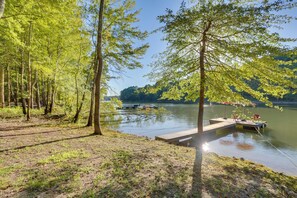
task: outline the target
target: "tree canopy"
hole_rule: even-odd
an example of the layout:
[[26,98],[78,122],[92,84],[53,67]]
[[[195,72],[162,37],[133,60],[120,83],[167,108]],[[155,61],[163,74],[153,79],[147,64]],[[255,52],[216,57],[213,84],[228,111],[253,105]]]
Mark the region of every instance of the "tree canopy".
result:
[[[250,100],[244,97],[245,92],[258,101],[264,102],[267,106],[272,106],[268,96],[280,98],[297,87],[294,82],[296,78],[291,61],[278,60],[274,57],[287,54],[287,47],[284,43],[297,40],[292,38],[283,38],[278,34],[271,31],[271,27],[278,27],[292,19],[292,17],[279,14],[279,11],[296,6],[296,3],[282,1],[255,3],[248,1],[230,1],[211,0],[207,1],[200,1],[189,7],[183,4],[177,13],[169,9],[165,15],[159,17],[159,21],[165,25],[161,29],[164,34],[164,39],[168,44],[166,50],[159,55],[159,59],[154,64],[154,70],[151,74],[152,78],[158,81],[159,88],[166,87],[170,84],[170,89],[161,98],[176,99],[184,98],[194,101],[199,98],[199,107],[198,129],[202,131],[203,110],[204,96],[209,100],[215,102],[220,102],[224,101],[233,102],[250,103]],[[252,89],[249,82],[256,79],[258,83],[258,89]]]

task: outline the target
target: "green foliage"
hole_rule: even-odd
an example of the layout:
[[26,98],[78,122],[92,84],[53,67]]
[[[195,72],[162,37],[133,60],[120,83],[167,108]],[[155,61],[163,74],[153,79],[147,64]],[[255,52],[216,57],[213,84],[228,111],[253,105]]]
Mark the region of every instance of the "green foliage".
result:
[[[274,57],[282,56],[286,56],[291,52],[287,50],[284,43],[297,40],[290,38],[283,38],[278,34],[271,31],[271,27],[280,26],[286,21],[293,20],[290,16],[279,14],[279,11],[289,8],[296,7],[296,3],[283,2],[279,1],[276,2],[252,3],[245,1],[231,1],[227,2],[223,1],[210,0],[208,1],[201,1],[188,8],[183,4],[175,15],[172,10],[167,10],[166,14],[159,17],[159,21],[165,25],[161,29],[165,35],[164,40],[168,43],[168,47],[164,52],[160,54],[158,59],[154,64],[154,71],[149,75],[157,81],[158,89],[169,88],[166,92],[162,94],[162,98],[177,100],[183,98],[187,100],[195,101],[199,97],[200,71],[200,63],[201,41],[204,34],[206,39],[205,66],[206,79],[205,86],[207,99],[214,102],[220,102],[224,101],[233,102],[250,103],[251,99],[257,100],[263,102],[269,106],[274,105],[269,101],[269,97],[281,98],[297,88],[296,81],[296,73],[291,67],[293,61],[278,60]],[[252,81],[257,81],[258,85],[257,89],[250,86]],[[247,93],[251,98],[245,98]]]

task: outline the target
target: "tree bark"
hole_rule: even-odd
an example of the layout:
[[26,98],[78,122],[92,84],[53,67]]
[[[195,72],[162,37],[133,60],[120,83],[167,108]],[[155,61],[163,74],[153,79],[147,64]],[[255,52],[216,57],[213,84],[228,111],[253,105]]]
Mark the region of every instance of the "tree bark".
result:
[[[28,77],[27,75],[28,79],[28,88],[27,86],[28,94],[28,98],[27,115],[27,120],[28,122],[31,118],[30,112],[30,108],[32,104],[31,105],[32,93],[32,76],[31,72],[32,74],[31,67],[31,53],[29,48],[28,53]],[[31,45],[32,29],[32,22],[30,22],[29,28],[29,32],[28,47],[32,46]]]
[[4,13],[5,7],[5,0],[0,0],[0,17],[1,19]]
[[95,64],[99,65],[98,66],[98,70],[96,74],[95,85],[95,104],[94,123],[94,134],[101,135],[102,135],[102,131],[100,123],[100,99],[101,91],[100,93],[101,84],[101,80],[103,68],[102,46],[102,36],[103,20],[104,4],[104,0],[100,0],[99,18],[98,23],[97,43],[97,58]]
[[90,107],[90,109],[88,119],[87,125],[85,126],[91,126],[93,125],[94,105],[95,88],[95,83],[94,85],[95,79],[95,77],[93,81],[91,96]]
[[7,103],[8,107],[11,107],[11,90],[12,92],[11,86],[10,67],[11,66],[7,65]]
[[41,94],[42,96],[42,102],[41,106],[45,106],[46,104],[46,84],[43,73],[42,76],[42,90],[41,88],[42,92]]
[[51,80],[47,79],[47,88],[46,101],[44,114],[47,115],[49,112],[49,107],[50,93],[50,86],[51,88],[50,83],[50,81]]
[[54,79],[51,89],[50,102],[49,109],[49,113],[52,113],[54,107],[55,99],[55,81]]
[[40,98],[39,83],[38,76],[38,72],[36,69],[35,74],[35,79],[36,93],[36,99],[37,109],[40,109],[41,105],[40,102]]
[[21,56],[21,100],[23,112],[24,115],[26,115],[26,102],[24,96],[24,49],[22,49]]
[[[205,90],[205,83],[206,79],[205,70],[205,55],[207,39],[207,33],[210,28],[211,24],[211,22],[209,21],[203,33],[202,38],[202,43],[201,47],[199,60],[200,76],[200,92],[199,101],[198,120],[198,124],[197,122],[198,128],[198,133],[202,133],[203,131],[203,120],[204,108]],[[200,137],[199,139],[201,139]]]
[[5,92],[4,94],[5,89],[4,84],[5,86],[5,79],[4,70],[4,66],[0,66],[0,107],[3,108],[5,107]]
[[15,69],[16,73],[16,82],[15,97],[14,95],[15,99],[15,106],[18,106],[19,102],[18,104],[19,100],[18,102],[19,96],[19,69],[17,65]]

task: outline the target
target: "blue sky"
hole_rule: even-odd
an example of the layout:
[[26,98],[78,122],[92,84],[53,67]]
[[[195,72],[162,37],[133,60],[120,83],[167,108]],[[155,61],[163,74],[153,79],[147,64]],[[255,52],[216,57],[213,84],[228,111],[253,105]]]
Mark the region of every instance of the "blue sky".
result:
[[[141,61],[143,65],[143,68],[132,70],[126,70],[121,76],[121,78],[111,80],[109,83],[110,89],[108,95],[119,95],[121,90],[130,86],[136,86],[141,87],[147,84],[153,84],[144,75],[148,74],[152,70],[148,65],[154,61],[153,56],[161,52],[166,48],[166,44],[162,40],[162,32],[151,34],[145,42],[149,43],[150,47],[145,55]],[[139,16],[139,22],[137,25],[141,30],[145,30],[150,32],[161,26],[156,17],[162,15],[165,13],[166,8],[172,9],[174,12],[177,11],[182,1],[183,0],[136,0],[136,9],[141,9],[141,12]],[[279,32],[282,36],[287,37],[297,37],[297,20],[292,23],[282,26],[285,28],[282,30],[273,30]],[[287,14],[297,17],[297,8],[293,9],[285,12]],[[297,46],[297,43],[293,43],[292,45]]]

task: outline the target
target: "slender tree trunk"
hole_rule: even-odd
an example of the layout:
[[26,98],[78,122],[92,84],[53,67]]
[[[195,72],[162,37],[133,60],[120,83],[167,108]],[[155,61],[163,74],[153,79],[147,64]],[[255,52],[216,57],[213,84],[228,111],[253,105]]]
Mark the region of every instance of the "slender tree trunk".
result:
[[55,81],[54,79],[51,89],[50,102],[49,109],[49,113],[52,113],[54,107],[55,99]]
[[211,22],[208,22],[206,28],[203,33],[202,38],[202,44],[200,52],[199,62],[200,74],[200,92],[199,101],[198,120],[198,124],[197,122],[198,128],[198,133],[202,133],[203,131],[203,120],[204,108],[205,90],[206,75],[205,74],[205,55],[207,39],[207,32],[209,29],[211,25]]
[[77,110],[75,115],[74,118],[73,122],[76,123],[78,122],[79,116],[80,113],[84,103],[85,99],[86,92],[84,92],[82,98],[82,99]]
[[11,107],[11,89],[12,91],[11,86],[11,82],[10,71],[10,67],[11,66],[7,65],[7,101],[8,107]]
[[44,77],[44,75],[42,75],[42,102],[41,106],[45,106],[46,104],[46,83]]
[[35,78],[36,92],[36,101],[37,107],[39,110],[41,106],[40,103],[40,97],[39,84],[38,75],[38,71],[36,70],[35,74]]
[[21,56],[21,100],[23,112],[24,115],[26,115],[26,102],[24,96],[24,49],[22,49]]
[[94,85],[95,80],[94,78],[92,89],[91,95],[90,108],[88,119],[87,125],[85,126],[91,126],[93,125],[93,121],[94,115],[93,117],[94,113],[94,104],[95,88],[95,83]]
[[94,134],[101,135],[102,135],[102,131],[100,123],[100,99],[101,91],[100,93],[101,84],[101,80],[103,68],[102,46],[102,36],[103,20],[104,4],[104,0],[100,0],[99,19],[98,24],[97,43],[97,59],[95,64],[98,64],[98,70],[96,74],[95,87],[95,104],[94,123]]
[[47,115],[49,112],[49,108],[50,94],[50,86],[51,88],[50,84],[50,80],[48,78],[47,80],[47,92],[46,99],[45,110],[44,114]]
[[18,99],[19,95],[18,97],[19,93],[19,69],[17,65],[15,69],[16,73],[16,82],[15,97],[15,106],[18,106],[19,102],[18,104],[19,100],[18,102],[19,97]]
[[34,107],[34,89],[36,82],[34,81],[33,83],[33,78],[34,70],[32,70],[33,62],[32,60],[31,63],[31,82],[30,97],[31,95],[30,100],[31,100],[30,103],[30,108],[33,109]]
[[5,79],[4,70],[4,66],[0,66],[0,107],[3,108],[5,107],[5,85],[4,87],[5,83]]
[[[27,86],[28,94],[28,98],[27,115],[27,120],[28,122],[31,118],[30,112],[30,108],[32,104],[31,105],[32,93],[32,79],[31,62],[31,56],[30,49],[28,51],[28,88]],[[32,22],[30,22],[29,29],[29,35],[28,46],[30,47],[31,45],[32,28]]]
[[1,19],[4,13],[5,7],[5,0],[0,0],[0,17]]
[[85,99],[86,93],[85,89],[86,90],[88,82],[89,82],[90,72],[87,77],[86,82],[84,88],[83,94],[82,97],[80,104],[78,104],[78,95],[79,91],[77,87],[77,110],[73,120],[74,123],[77,123],[79,118],[79,115],[83,106]]

